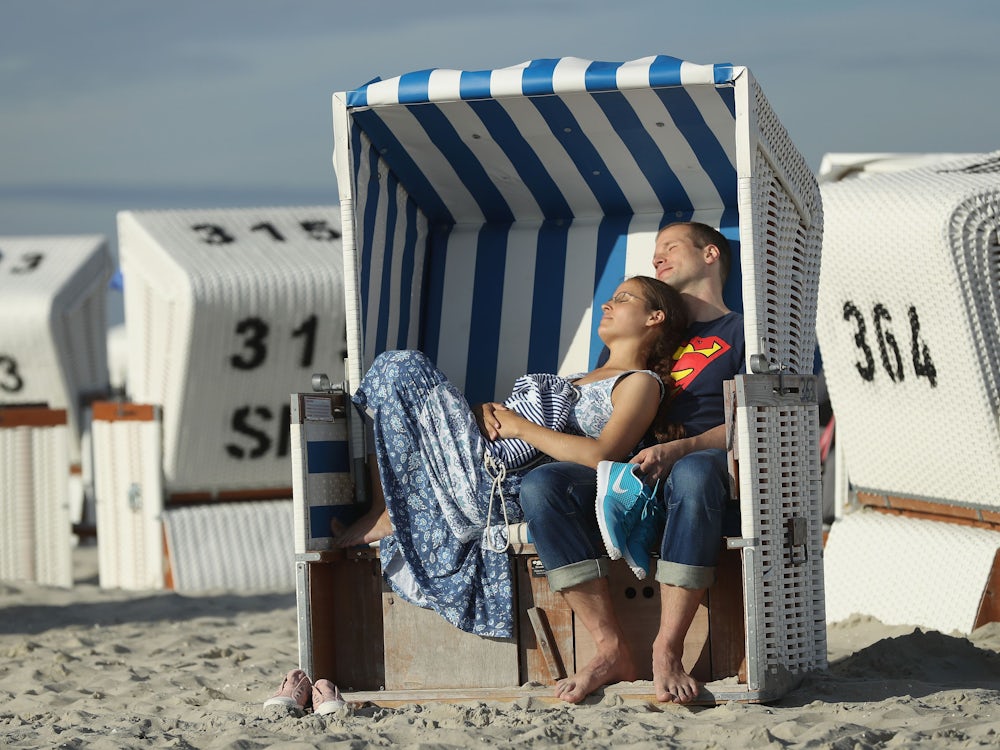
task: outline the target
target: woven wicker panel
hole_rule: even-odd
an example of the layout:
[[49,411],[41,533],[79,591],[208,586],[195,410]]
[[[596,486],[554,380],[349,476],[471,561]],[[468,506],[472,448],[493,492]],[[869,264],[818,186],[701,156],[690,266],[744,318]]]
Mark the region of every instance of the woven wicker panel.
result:
[[96,413],[92,426],[97,524],[99,577],[100,587],[134,590],[159,589],[165,587],[165,574],[162,525],[163,489],[160,469],[162,452],[161,445],[161,425],[157,411],[149,409],[148,419],[105,420]]
[[[291,459],[293,482],[293,501],[295,524],[294,550],[296,554],[332,548],[331,520],[335,519],[348,526],[357,516],[348,442],[347,413],[335,413],[334,398],[326,394],[292,394]],[[344,409],[344,399],[340,396],[338,407]]]
[[282,500],[236,503],[223,503],[167,509],[164,514],[164,524],[174,585],[177,591],[199,591],[213,589],[242,590],[291,590],[294,585],[294,570],[292,501]]
[[1000,223],[1000,172],[996,153],[940,165],[823,184],[827,221],[817,327],[827,380],[851,482],[860,488],[978,507],[1000,507],[1000,300],[1000,249],[996,234]]
[[32,581],[47,585],[69,587],[73,584],[71,553],[72,544],[69,505],[68,449],[69,434],[63,411],[61,425],[0,427],[0,557],[0,579]]
[[[749,674],[766,690],[767,682],[826,666],[826,642],[822,548],[821,486],[818,451],[818,418],[813,377],[779,379],[775,376],[738,376],[736,409],[741,510],[744,539],[754,541],[745,551],[745,576],[749,579],[747,613],[755,622],[748,622],[748,632],[757,634],[750,647],[757,652],[756,674]],[[793,546],[789,543],[791,525],[803,523],[801,544]],[[783,395],[774,391],[782,386],[796,389]]]
[[751,78],[749,83],[753,109],[751,118],[757,125],[749,134],[753,149],[748,178],[741,169],[740,187],[744,307],[748,357],[759,351],[764,354],[772,367],[804,374],[812,373],[815,348],[815,323],[823,222],[822,206],[818,187],[806,164],[768,104],[760,88]]
[[0,237],[0,343],[0,404],[46,403],[50,408],[67,410],[70,435],[69,458],[72,463],[80,463],[81,398],[106,393],[109,386],[105,343],[107,283],[111,275],[111,262],[104,238],[99,236],[40,236],[36,237]]
[[977,614],[1000,541],[1000,532],[949,523],[900,517],[869,510],[850,513],[833,524],[825,550],[827,617],[830,622],[846,619],[854,614],[870,615],[887,624],[914,625],[946,632],[970,633],[975,625]]
[[338,210],[328,207],[304,207],[123,213],[118,216],[128,338],[128,389],[133,400],[163,406],[163,479],[169,493],[291,487],[288,453],[288,393],[308,388],[312,373],[323,370],[335,381],[342,379],[346,345]]

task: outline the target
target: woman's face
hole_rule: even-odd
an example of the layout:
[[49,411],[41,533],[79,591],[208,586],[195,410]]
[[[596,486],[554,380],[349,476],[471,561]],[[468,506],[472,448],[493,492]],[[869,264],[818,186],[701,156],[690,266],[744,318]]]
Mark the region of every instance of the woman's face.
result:
[[636,280],[627,280],[618,286],[611,298],[602,304],[603,316],[599,325],[599,331],[603,337],[607,335],[624,336],[641,336],[651,325],[655,325],[661,312],[652,310],[644,295],[643,286]]

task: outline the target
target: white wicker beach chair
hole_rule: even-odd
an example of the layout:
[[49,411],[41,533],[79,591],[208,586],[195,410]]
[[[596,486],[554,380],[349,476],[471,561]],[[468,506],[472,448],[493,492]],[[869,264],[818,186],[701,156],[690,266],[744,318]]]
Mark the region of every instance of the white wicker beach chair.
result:
[[[827,181],[822,189],[827,218],[818,328],[826,377],[836,417],[837,441],[858,504],[912,517],[892,520],[868,513],[845,514],[833,524],[827,549],[828,615],[832,620],[862,611],[885,621],[967,632],[984,622],[1000,618],[1000,404],[1000,152],[972,155],[880,158],[878,170],[854,170],[856,178]],[[982,528],[962,530],[941,523],[942,519]]]
[[[537,60],[493,71],[431,70],[380,81],[334,96],[335,163],[341,198],[348,339],[348,389],[383,349],[416,348],[426,352],[473,401],[498,398],[522,372],[574,372],[592,367],[602,347],[596,333],[600,304],[626,275],[650,272],[653,239],[659,227],[673,219],[695,219],[721,228],[740,257],[726,293],[728,302],[745,313],[748,357],[755,370],[783,375],[746,375],[739,384],[735,416],[744,525],[742,538],[733,542],[745,605],[729,623],[747,634],[736,661],[747,655],[747,679],[708,686],[718,700],[770,700],[808,671],[825,665],[817,416],[811,378],[822,215],[817,185],[746,67],[697,65],[660,55],[621,64],[571,59]],[[520,638],[515,643],[466,636],[429,613],[383,596],[378,561],[366,552],[332,553],[323,526],[305,527],[306,521],[336,512],[328,506],[351,501],[310,490],[310,443],[311,422],[303,407],[297,436],[303,466],[296,484],[300,663],[311,675],[328,676],[378,702],[420,699],[489,687],[492,696],[530,680],[547,681],[582,657],[582,632],[549,593],[528,547],[511,557],[517,571]],[[623,602],[631,593],[647,622],[659,592],[616,581]],[[364,436],[353,422],[349,437],[354,479],[363,477]]]
[[[109,387],[104,334],[106,326],[106,288],[112,271],[105,238],[99,236],[0,237],[0,402],[3,449],[0,453],[0,526],[5,527],[0,578],[25,578],[55,585],[71,586],[72,574],[69,564],[73,523],[81,521],[89,464],[83,450],[90,401],[107,395]],[[20,409],[24,406],[41,407],[46,416]]]
[[119,243],[124,286],[128,358],[128,403],[104,403],[95,416],[94,449],[98,471],[98,528],[102,586],[142,588],[170,585],[178,589],[291,587],[291,472],[289,468],[289,386],[308,387],[311,374],[320,365],[341,378],[346,348],[342,290],[339,212],[329,206],[276,208],[127,212],[119,213]]

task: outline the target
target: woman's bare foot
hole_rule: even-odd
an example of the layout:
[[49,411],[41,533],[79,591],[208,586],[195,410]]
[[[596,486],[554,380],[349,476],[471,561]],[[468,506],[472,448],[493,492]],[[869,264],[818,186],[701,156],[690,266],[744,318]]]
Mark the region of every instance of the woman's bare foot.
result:
[[675,652],[657,638],[653,645],[652,658],[653,679],[657,700],[663,702],[671,702],[681,704],[689,703],[697,697],[700,691],[699,683],[686,672],[682,665],[680,654]]
[[384,507],[370,510],[348,527],[344,528],[340,523],[335,520],[331,522],[331,531],[333,535],[333,546],[340,548],[345,548],[369,544],[392,534],[393,530],[387,512]]
[[598,653],[584,668],[558,682],[555,691],[555,696],[569,703],[577,703],[600,687],[622,681],[631,681],[636,679],[636,670],[631,655],[627,647],[604,654]]

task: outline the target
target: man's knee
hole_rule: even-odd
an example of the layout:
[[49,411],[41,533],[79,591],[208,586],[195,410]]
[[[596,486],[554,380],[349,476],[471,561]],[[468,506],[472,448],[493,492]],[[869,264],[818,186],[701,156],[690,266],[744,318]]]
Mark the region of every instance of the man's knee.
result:
[[670,504],[684,503],[689,500],[696,500],[717,510],[721,510],[729,498],[729,489],[728,468],[725,451],[713,449],[694,452],[682,458],[673,466],[668,481],[670,496]]

